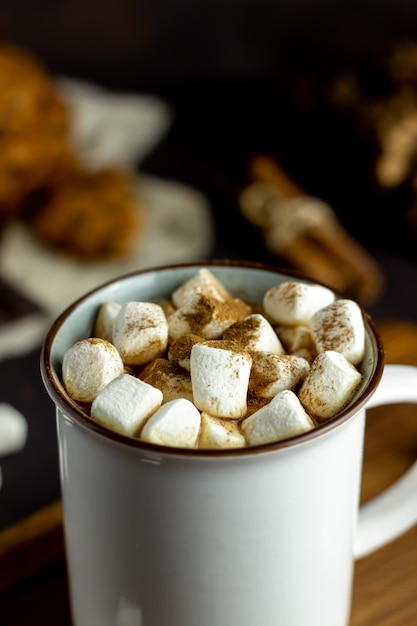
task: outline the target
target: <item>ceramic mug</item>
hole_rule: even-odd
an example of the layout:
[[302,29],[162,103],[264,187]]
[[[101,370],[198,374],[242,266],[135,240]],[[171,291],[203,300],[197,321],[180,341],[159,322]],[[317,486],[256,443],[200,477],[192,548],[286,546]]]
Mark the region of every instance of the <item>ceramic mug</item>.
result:
[[373,323],[365,311],[366,354],[362,364],[363,384],[347,408],[323,425],[289,440],[261,446],[227,450],[183,450],[153,445],[114,433],[92,421],[66,394],[59,374],[65,350],[77,340],[90,336],[95,314],[103,301],[160,300],[168,298],[174,289],[206,265],[235,296],[259,303],[267,289],[284,280],[308,280],[276,268],[241,262],[217,261],[148,269],[131,274],[97,288],[68,308],[53,324],[44,344],[41,365],[43,381],[56,407],[65,536],[74,626],[347,626],[349,619],[354,561],[398,536],[417,522],[417,463],[394,485],[366,505],[359,506],[363,443],[366,409],[382,403],[417,402],[417,367],[383,364],[383,348]]

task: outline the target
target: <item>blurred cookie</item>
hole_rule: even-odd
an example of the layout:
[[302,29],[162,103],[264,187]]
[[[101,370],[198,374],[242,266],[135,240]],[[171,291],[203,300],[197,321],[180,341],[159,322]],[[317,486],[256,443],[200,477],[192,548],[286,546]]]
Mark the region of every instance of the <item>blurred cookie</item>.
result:
[[125,256],[132,250],[143,225],[143,217],[129,172],[115,169],[87,171],[80,161],[71,142],[71,122],[69,108],[59,94],[54,82],[40,62],[28,51],[8,43],[0,43],[0,227],[13,218],[28,223],[37,237],[45,244],[66,254],[83,260],[102,259]]
[[11,216],[18,214],[28,195],[40,185],[48,184],[64,170],[73,165],[75,158],[71,151],[69,140],[70,121],[66,105],[59,96],[53,82],[39,62],[28,52],[8,43],[1,43],[0,48],[0,217],[4,220]]
[[45,196],[33,207],[27,220],[40,240],[47,245],[79,259],[96,260],[125,256],[129,253],[143,228],[143,215],[137,193],[133,187],[131,176],[128,171],[113,169],[106,169],[93,172],[77,171],[57,185],[50,187]]

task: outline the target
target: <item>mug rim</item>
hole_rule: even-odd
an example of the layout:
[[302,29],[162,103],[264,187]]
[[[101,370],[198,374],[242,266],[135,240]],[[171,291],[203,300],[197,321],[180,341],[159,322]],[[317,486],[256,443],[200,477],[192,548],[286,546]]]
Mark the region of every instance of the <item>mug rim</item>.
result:
[[253,261],[229,259],[211,259],[151,266],[123,274],[117,278],[104,282],[80,297],[62,311],[51,325],[42,345],[40,359],[40,370],[43,383],[55,407],[82,427],[94,434],[136,450],[171,457],[207,458],[242,457],[253,456],[258,454],[291,448],[316,439],[340,427],[354,417],[367,403],[376,390],[382,377],[384,366],[384,350],[381,338],[374,322],[370,315],[359,305],[365,325],[365,331],[371,343],[373,362],[367,385],[357,397],[333,417],[317,425],[309,431],[278,441],[244,447],[212,449],[198,448],[181,448],[145,442],[138,438],[116,432],[95,421],[65,391],[64,387],[55,374],[51,356],[55,338],[64,323],[78,307],[100,291],[104,291],[110,286],[120,282],[125,282],[137,276],[171,270],[209,267],[231,267],[265,271],[330,288],[339,298],[344,297],[337,290],[294,269]]

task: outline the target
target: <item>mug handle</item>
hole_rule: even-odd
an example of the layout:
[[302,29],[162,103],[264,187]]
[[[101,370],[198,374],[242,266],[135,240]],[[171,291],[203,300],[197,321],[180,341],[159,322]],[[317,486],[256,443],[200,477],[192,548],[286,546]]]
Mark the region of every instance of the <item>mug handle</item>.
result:
[[[354,553],[355,559],[361,558],[381,547],[405,532],[417,523],[417,459],[410,468],[396,481],[379,495],[373,498],[360,507],[359,512],[358,525]],[[389,364],[385,366],[381,381],[376,391],[366,406],[366,410],[379,405],[401,403],[417,403],[417,366]]]

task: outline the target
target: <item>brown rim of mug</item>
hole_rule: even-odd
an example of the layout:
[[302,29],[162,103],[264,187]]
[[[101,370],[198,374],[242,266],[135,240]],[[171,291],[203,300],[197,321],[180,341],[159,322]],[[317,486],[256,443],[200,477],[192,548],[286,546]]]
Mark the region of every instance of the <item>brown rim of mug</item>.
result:
[[40,366],[42,379],[48,393],[55,405],[64,414],[86,429],[113,441],[144,452],[171,457],[215,458],[220,457],[240,457],[290,448],[317,438],[349,421],[368,401],[378,387],[384,369],[384,350],[380,336],[370,315],[362,310],[366,331],[371,343],[372,353],[374,357],[373,366],[368,383],[362,394],[335,416],[305,433],[275,442],[253,446],[238,448],[217,449],[179,448],[148,443],[136,438],[118,433],[97,423],[74,401],[67,395],[63,386],[57,378],[51,363],[51,355],[54,338],[64,322],[75,309],[93,295],[118,281],[123,281],[134,276],[172,269],[210,267],[208,266],[239,267],[276,273],[317,284],[323,284],[295,270],[251,261],[227,259],[214,259],[210,260],[155,266],[128,273],[100,285],[79,298],[62,312],[53,323],[47,334],[41,350]]

